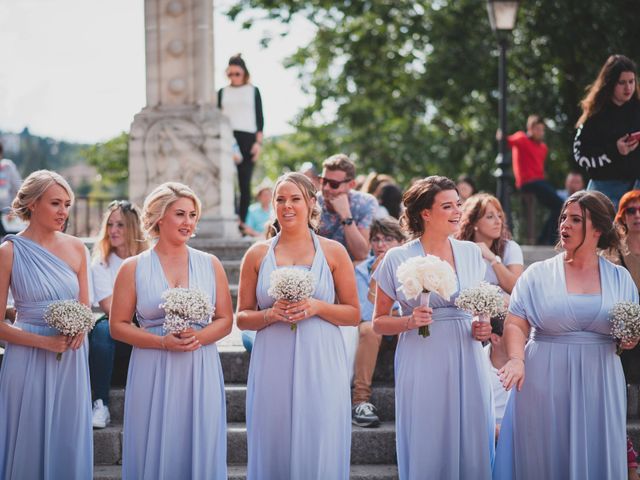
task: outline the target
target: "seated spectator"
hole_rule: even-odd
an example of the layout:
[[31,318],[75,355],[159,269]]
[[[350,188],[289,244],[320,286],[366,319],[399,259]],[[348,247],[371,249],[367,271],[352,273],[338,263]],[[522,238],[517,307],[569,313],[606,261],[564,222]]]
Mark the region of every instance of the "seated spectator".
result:
[[359,332],[359,339],[355,356],[355,366],[354,385],[352,403],[352,422],[356,425],[364,427],[374,427],[379,425],[379,419],[376,413],[376,408],[370,403],[372,378],[375,368],[382,336],[373,331],[371,320],[373,314],[376,288],[371,276],[382,259],[387,250],[403,243],[406,240],[397,220],[391,217],[377,219],[372,222],[370,232],[370,240],[374,254],[356,267],[356,278],[361,309],[361,322],[358,328]]
[[581,173],[577,172],[572,172],[570,171],[567,175],[565,179],[564,189],[557,191],[558,196],[564,201],[575,192],[585,189],[585,184],[584,179]]
[[640,476],[638,473],[638,464],[637,459],[638,455],[634,448],[633,444],[629,438],[627,438],[627,444],[628,452],[627,450],[628,466],[628,480],[640,480]]
[[489,283],[500,286],[507,294],[511,294],[517,280],[524,270],[524,264],[522,251],[520,247],[511,237],[500,202],[497,198],[489,194],[476,194],[465,202],[458,232],[455,238],[476,242],[479,246],[487,266],[484,280]]
[[490,373],[490,378],[493,394],[495,420],[496,424],[495,431],[495,437],[497,441],[506,405],[510,392],[506,391],[502,384],[498,375],[498,370],[504,366],[509,359],[504,345],[502,339],[505,316],[499,315],[491,319],[492,332],[488,343],[484,348]]
[[[117,343],[111,338],[108,319],[111,308],[111,302],[115,278],[119,268],[127,257],[136,255],[149,247],[141,228],[140,214],[136,206],[127,201],[113,201],[104,214],[98,240],[94,246],[91,267],[91,275],[93,286],[93,297],[104,314],[97,322],[89,335],[89,361],[91,386],[94,393],[93,412],[93,428],[104,428],[110,423],[109,394]],[[129,353],[130,348],[123,349]]]
[[456,187],[458,191],[461,203],[464,203],[468,198],[477,193],[477,190],[474,182],[470,176],[465,174],[462,174],[458,176],[456,183]]
[[273,211],[271,201],[272,192],[271,183],[267,178],[258,187],[256,195],[256,202],[250,205],[243,228],[244,234],[255,238],[265,238],[265,232],[266,226],[269,221]]
[[385,216],[391,216],[399,220],[402,209],[402,199],[403,191],[394,183],[385,183],[379,187],[374,194],[378,201],[379,205],[379,210],[377,218],[383,218]]

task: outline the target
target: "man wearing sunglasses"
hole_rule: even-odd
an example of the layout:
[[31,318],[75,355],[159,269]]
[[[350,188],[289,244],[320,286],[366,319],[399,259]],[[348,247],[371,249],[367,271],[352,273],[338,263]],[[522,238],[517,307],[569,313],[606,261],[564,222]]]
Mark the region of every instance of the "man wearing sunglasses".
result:
[[369,239],[369,229],[377,207],[377,200],[371,195],[354,190],[355,182],[355,167],[352,161],[344,154],[336,154],[326,159],[323,163],[323,170],[320,178],[321,192],[318,196],[318,204],[321,210],[321,214],[319,230],[320,235],[337,241],[345,245],[352,260],[357,263],[367,258],[370,250]]

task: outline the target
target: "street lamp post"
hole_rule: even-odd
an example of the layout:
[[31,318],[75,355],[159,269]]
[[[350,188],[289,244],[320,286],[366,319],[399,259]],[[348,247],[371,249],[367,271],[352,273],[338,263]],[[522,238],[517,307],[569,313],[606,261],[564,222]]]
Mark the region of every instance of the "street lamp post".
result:
[[497,196],[501,204],[510,227],[512,226],[510,194],[511,186],[511,154],[507,142],[507,87],[506,54],[508,46],[508,35],[515,26],[519,1],[503,0],[487,0],[487,8],[491,27],[497,36],[499,48],[499,126],[501,133],[499,144],[499,152],[496,159]]

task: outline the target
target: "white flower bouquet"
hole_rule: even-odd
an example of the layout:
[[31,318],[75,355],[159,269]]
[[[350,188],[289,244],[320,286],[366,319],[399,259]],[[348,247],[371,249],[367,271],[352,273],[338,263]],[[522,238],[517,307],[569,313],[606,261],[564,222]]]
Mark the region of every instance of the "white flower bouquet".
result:
[[165,311],[165,319],[163,325],[164,331],[168,333],[177,334],[189,328],[195,323],[209,323],[214,310],[205,294],[199,290],[187,288],[171,288],[162,293],[162,297],[165,302],[159,306]]
[[[425,255],[427,256],[413,257],[403,262],[397,269],[396,276],[401,285],[400,289],[407,299],[415,299],[419,296],[421,297],[420,304],[428,306],[431,292],[435,292],[447,301],[456,292],[456,274],[450,264],[433,255]],[[426,337],[430,335],[429,326],[423,326],[418,329],[421,336]]]
[[[270,285],[267,294],[276,300],[282,300],[294,303],[310,298],[315,290],[315,279],[313,275],[310,271],[286,267],[280,268],[273,271],[270,276]],[[291,324],[291,330],[295,332],[297,325],[295,324]]]
[[[624,342],[633,341],[640,337],[640,305],[630,302],[619,302],[614,305],[610,313],[611,333],[614,338],[619,342]],[[619,356],[622,352],[622,349],[618,345],[617,352]]]
[[[95,323],[95,319],[91,310],[89,307],[75,300],[63,300],[52,302],[47,308],[44,313],[43,318],[47,325],[57,330],[63,335],[73,337],[83,332],[87,332],[91,330]],[[60,361],[62,357],[62,353],[58,353],[56,357]]]
[[455,301],[456,306],[461,309],[469,312],[473,315],[478,316],[479,320],[483,322],[489,322],[491,317],[504,312],[505,309],[503,292],[498,286],[482,281],[477,286],[463,290]]

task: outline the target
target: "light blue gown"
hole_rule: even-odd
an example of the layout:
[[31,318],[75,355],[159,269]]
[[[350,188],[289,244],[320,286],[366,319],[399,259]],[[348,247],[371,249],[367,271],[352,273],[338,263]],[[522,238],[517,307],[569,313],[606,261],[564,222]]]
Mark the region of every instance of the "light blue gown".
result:
[[[223,374],[216,345],[212,343],[192,352],[175,352],[158,349],[133,348],[128,373],[125,402],[123,460],[123,479],[226,479],[226,413]],[[141,327],[154,335],[163,335],[164,312],[159,306],[163,301],[161,295],[169,286],[155,250],[151,249],[138,255],[135,278],[137,298],[136,315]],[[209,299],[211,304],[215,306],[216,296],[215,291],[216,285],[211,256],[189,247],[189,288],[200,289]],[[195,330],[206,325],[194,325]]]
[[499,439],[494,470],[494,479],[598,480],[627,478],[626,461],[626,387],[620,359],[615,353],[616,347],[610,333],[609,312],[615,303],[623,301],[638,302],[638,291],[627,270],[599,257],[601,297],[585,295],[568,295],[566,287],[563,253],[551,259],[533,264],[519,279],[511,297],[509,312],[528,321],[534,330],[525,350],[525,378],[522,390],[513,392],[508,401]]
[[[458,295],[457,291],[449,301],[432,292],[430,305],[434,310],[429,338],[420,337],[416,328],[399,334],[395,360],[396,434],[397,456],[400,479],[490,479],[494,449],[494,418],[491,400],[491,386],[481,343],[471,337],[471,315],[456,308],[453,302]],[[417,239],[400,246],[390,249],[374,275],[378,285],[390,298],[399,301],[402,315],[409,315],[419,303],[419,299],[409,300],[399,291],[400,285],[396,276],[397,267],[407,259],[425,254],[421,242]],[[455,262],[459,291],[475,286],[485,277],[485,265],[479,247],[470,242],[450,239]]]
[[[281,322],[272,324],[257,333],[251,356],[247,392],[248,480],[286,480],[290,479],[319,480],[345,480],[349,478],[351,434],[350,390],[344,343],[338,327],[316,316],[298,322],[296,331],[290,331],[290,325]],[[314,298],[330,303],[334,303],[335,293],[333,278],[316,235],[312,233],[316,253],[311,268],[316,281]],[[261,264],[256,292],[259,309],[266,309],[275,302],[267,293],[271,272],[277,268],[274,252],[279,236],[272,240],[269,250]]]
[[[14,344],[7,344],[0,374],[0,478],[8,480],[39,479],[91,479],[93,472],[93,445],[91,399],[88,363],[88,348],[86,338],[79,350],[67,350],[58,362],[55,352]],[[8,235],[5,239],[13,243],[13,262],[11,278],[11,287],[17,313],[15,326],[25,331],[41,335],[53,335],[59,332],[45,324],[43,317],[46,307],[55,300],[78,299],[79,287],[77,275],[68,264],[35,242],[22,236]]]

